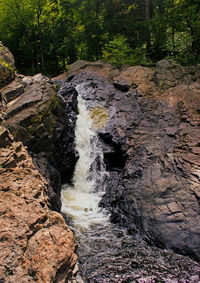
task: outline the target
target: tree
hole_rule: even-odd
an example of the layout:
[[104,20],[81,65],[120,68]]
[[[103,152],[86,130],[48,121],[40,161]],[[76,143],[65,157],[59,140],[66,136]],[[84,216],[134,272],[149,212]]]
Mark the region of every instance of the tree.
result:
[[189,64],[200,61],[200,4],[198,0],[82,0],[0,0],[0,38],[4,44],[8,46],[15,57],[17,67],[21,72],[28,73],[44,72],[51,73],[66,69],[68,65],[79,59],[83,59],[91,61],[103,58],[112,61],[122,62],[132,64],[145,64],[149,62],[155,62],[167,56],[171,56],[182,63]]

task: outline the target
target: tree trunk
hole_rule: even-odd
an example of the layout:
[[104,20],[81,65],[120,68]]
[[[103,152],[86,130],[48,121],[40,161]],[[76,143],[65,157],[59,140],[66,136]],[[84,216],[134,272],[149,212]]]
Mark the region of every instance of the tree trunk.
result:
[[149,22],[151,18],[151,0],[145,0],[145,19],[147,23],[146,28],[146,39],[147,49],[147,53],[150,53],[151,49],[151,37],[149,25]]

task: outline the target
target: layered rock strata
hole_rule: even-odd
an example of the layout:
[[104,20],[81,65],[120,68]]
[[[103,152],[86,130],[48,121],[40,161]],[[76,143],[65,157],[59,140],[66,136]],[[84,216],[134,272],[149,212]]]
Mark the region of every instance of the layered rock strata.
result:
[[25,146],[27,146],[34,159],[35,164],[39,170],[46,179],[49,186],[48,193],[52,210],[60,211],[61,205],[60,197],[61,183],[66,180],[70,181],[77,158],[75,154],[74,143],[74,132],[76,119],[77,103],[77,94],[75,89],[70,89],[62,88],[60,94],[56,95],[57,84],[50,83],[49,79],[40,74],[30,77],[26,77],[18,75],[12,83],[2,88],[1,91],[6,100],[6,109],[3,124],[9,129],[17,141],[22,141]]
[[[110,177],[107,183],[107,188],[101,204],[111,212],[111,220],[127,228],[130,233],[139,233],[149,243],[171,249],[199,260],[200,256],[199,239],[200,235],[199,224],[200,217],[199,212],[200,187],[199,176],[200,169],[199,156],[200,95],[199,97],[200,82],[199,67],[183,68],[172,60],[161,60],[155,70],[146,67],[136,66],[120,71],[113,67],[100,62],[90,63],[83,61],[73,64],[68,73],[51,81],[39,74],[33,77],[18,76],[14,82],[1,90],[2,96],[7,103],[7,109],[3,124],[9,128],[17,140],[23,142],[31,152],[37,167],[48,182],[48,193],[51,203],[51,208],[60,211],[60,197],[61,180],[70,182],[77,156],[74,147],[74,131],[77,108],[77,93],[74,87],[78,84],[83,83],[86,91],[84,97],[88,102],[92,119],[94,119],[94,127],[98,133],[104,153],[104,159]],[[60,91],[57,96],[55,90],[61,87]]]

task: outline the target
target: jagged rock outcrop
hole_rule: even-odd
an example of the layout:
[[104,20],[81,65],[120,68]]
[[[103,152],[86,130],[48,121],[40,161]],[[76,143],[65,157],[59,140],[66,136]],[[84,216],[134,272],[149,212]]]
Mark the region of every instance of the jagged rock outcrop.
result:
[[32,154],[35,163],[38,169],[46,179],[48,183],[48,193],[50,200],[52,210],[60,211],[61,205],[60,197],[61,185],[61,181],[70,180],[77,158],[75,154],[74,143],[74,131],[75,127],[77,103],[76,99],[77,93],[72,91],[65,94],[57,95],[55,91],[57,85],[52,83],[40,73],[32,77],[25,77],[20,75],[10,84],[2,88],[1,91],[5,98],[7,103],[4,120],[3,124],[9,129],[17,141],[22,141]]
[[[184,68],[171,60],[157,63],[157,69],[153,70],[149,68],[136,66],[123,71],[120,74],[107,65],[89,63],[81,66],[79,70],[69,72],[67,79],[73,84],[84,83],[86,92],[85,97],[89,102],[92,114],[95,108],[103,108],[108,114],[108,121],[105,127],[99,127],[98,131],[104,153],[105,162],[110,175],[106,190],[101,205],[111,210],[111,219],[115,222],[127,227],[132,234],[140,231],[144,238],[150,243],[173,249],[181,253],[189,255],[200,261],[200,250],[199,241],[200,233],[199,224],[200,220],[199,205],[200,194],[199,131],[200,120],[199,113],[200,98],[199,94],[200,82],[198,66],[191,71],[189,68]],[[176,65],[176,75],[174,78],[174,69],[172,65]],[[102,125],[101,120],[99,124],[96,116],[95,123]],[[99,119],[103,119],[100,114]]]
[[[61,203],[60,199],[61,181],[61,168],[56,169],[53,157],[58,158],[63,152],[57,152],[55,145],[59,146],[59,141],[63,143],[61,136],[66,129],[75,128],[69,120],[67,109],[67,102],[58,97],[54,90],[55,86],[49,83],[47,78],[40,74],[32,77],[25,77],[21,75],[15,76],[14,58],[9,50],[0,44],[0,145],[0,219],[0,282],[70,282],[77,270],[76,264],[77,257],[74,251],[76,246],[73,234],[67,226],[62,216],[58,213],[49,209],[60,211]],[[73,142],[71,141],[70,148],[66,151],[75,157]],[[69,170],[73,170],[73,159],[71,161]],[[24,144],[28,147],[29,154],[25,148]],[[65,172],[70,175],[68,167]],[[7,128],[11,131],[15,138],[10,133]],[[56,164],[62,167],[64,164]],[[29,156],[30,152],[34,159]]]
[[[6,84],[13,79],[14,79],[15,75],[15,70],[14,59],[12,55],[9,50],[5,47],[3,45],[0,40],[0,87]],[[0,122],[4,119],[6,108],[6,99],[3,93],[0,90]]]
[[0,282],[66,282],[70,277],[77,258],[76,254],[74,253],[75,245],[73,234],[66,225],[62,216],[58,213],[49,210],[47,193],[48,187],[46,181],[36,169],[29,155],[21,142],[15,142],[13,138],[6,128],[0,126],[0,203]]

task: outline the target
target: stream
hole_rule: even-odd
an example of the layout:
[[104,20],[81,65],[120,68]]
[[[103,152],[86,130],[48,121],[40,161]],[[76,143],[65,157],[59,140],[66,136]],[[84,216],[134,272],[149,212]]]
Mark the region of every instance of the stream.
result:
[[79,159],[76,165],[72,185],[64,184],[62,188],[62,212],[66,214],[71,224],[71,228],[74,232],[78,246],[77,252],[79,259],[80,274],[84,282],[96,282],[101,283],[106,282],[174,282],[199,282],[199,276],[195,274],[200,274],[200,267],[198,263],[182,255],[177,255],[173,251],[156,247],[150,246],[141,238],[139,234],[129,235],[126,230],[109,221],[109,213],[98,206],[105,189],[107,179],[109,179],[109,174],[105,169],[102,152],[97,134],[94,128],[89,109],[88,101],[83,98],[85,90],[84,84],[80,84],[76,88],[78,92],[78,113],[75,132],[76,140],[76,149],[79,154]]

